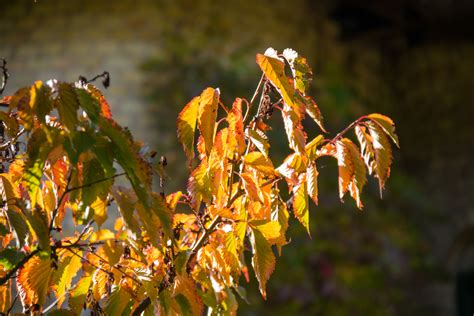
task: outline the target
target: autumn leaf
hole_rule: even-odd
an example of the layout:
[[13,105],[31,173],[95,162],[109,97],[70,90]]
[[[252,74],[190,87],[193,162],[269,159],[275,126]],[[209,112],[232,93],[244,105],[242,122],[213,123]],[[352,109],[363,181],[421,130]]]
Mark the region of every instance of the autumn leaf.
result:
[[364,162],[359,151],[357,147],[353,142],[346,138],[341,140],[349,151],[351,158],[352,164],[354,168],[354,173],[350,184],[348,188],[351,195],[356,202],[358,208],[362,209],[363,205],[361,201],[360,195],[364,186],[367,182],[366,175],[366,170]]
[[252,263],[255,273],[257,279],[259,283],[259,288],[262,295],[265,300],[266,298],[266,284],[270,276],[273,272],[275,267],[276,260],[269,242],[265,238],[263,234],[258,230],[252,230],[252,233],[250,239],[253,251]]
[[256,61],[265,75],[275,88],[276,88],[283,98],[284,102],[292,108],[293,110],[298,112],[298,116],[300,114],[298,110],[300,107],[295,101],[295,91],[292,80],[286,76],[284,69],[285,65],[282,59],[278,56],[276,51],[272,49],[268,49],[264,54],[257,54]]
[[384,131],[392,140],[396,145],[399,149],[399,141],[397,136],[395,132],[395,125],[393,121],[388,117],[384,115],[376,113],[375,113],[368,115],[369,120],[370,119],[381,127]]
[[259,130],[256,130],[247,128],[245,132],[247,137],[248,137],[251,141],[260,151],[265,157],[268,157],[269,147],[270,149],[270,144],[268,143],[268,139],[264,133]]
[[79,252],[76,256],[69,252],[65,252],[65,253],[62,257],[58,267],[56,271],[54,272],[52,281],[53,289],[58,300],[58,306],[59,308],[66,299],[65,294],[71,287],[73,279],[81,268],[82,266],[81,258],[79,257],[83,252]]
[[86,300],[87,294],[90,288],[92,281],[92,275],[86,275],[81,277],[77,282],[75,287],[69,291],[69,306],[76,314],[80,314]]
[[310,162],[308,166],[306,173],[307,181],[307,188],[309,197],[310,197],[317,206],[318,203],[318,173],[315,162]]
[[178,116],[177,123],[177,129],[178,139],[183,146],[185,152],[189,160],[194,159],[194,142],[196,126],[198,114],[198,110],[200,105],[200,98],[201,97],[197,96],[190,101],[183,109]]
[[272,176],[274,175],[274,167],[270,159],[266,157],[260,152],[251,152],[244,156],[244,162],[246,165],[251,167],[261,172],[265,175]]
[[305,136],[303,132],[302,133],[302,128],[301,123],[295,111],[285,105],[283,109],[282,114],[284,124],[289,143],[289,147],[298,153],[303,154],[305,153]]
[[241,155],[245,150],[245,145],[244,126],[242,112],[242,99],[236,98],[234,102],[231,110],[227,116],[227,121],[229,125],[229,129],[231,134],[236,138],[237,152]]
[[51,261],[49,256],[44,258],[37,256],[33,256],[19,271],[16,279],[17,281],[18,289],[23,306],[29,308],[36,304],[41,306],[45,303],[47,294],[48,294],[52,276],[53,274],[53,270],[51,266]]
[[309,214],[308,191],[308,185],[306,179],[307,175],[303,173],[299,176],[297,185],[293,187],[293,211],[295,216],[306,229],[309,236],[310,235],[309,226]]
[[213,146],[215,134],[216,122],[218,105],[220,93],[218,89],[211,88],[207,88],[202,92],[199,100],[198,115],[198,127],[202,136],[204,141],[205,151],[207,155],[209,155]]
[[293,75],[295,88],[299,91],[304,95],[306,92],[312,80],[312,75],[313,75],[312,71],[305,58],[300,56],[296,51],[290,48],[286,48],[283,52],[283,56],[289,64]]
[[385,185],[385,183],[390,174],[390,167],[393,159],[391,146],[385,133],[380,127],[380,126],[373,122],[367,122],[368,127],[370,135],[373,141],[372,143],[375,154],[375,175],[379,181],[380,194],[382,197],[382,191]]

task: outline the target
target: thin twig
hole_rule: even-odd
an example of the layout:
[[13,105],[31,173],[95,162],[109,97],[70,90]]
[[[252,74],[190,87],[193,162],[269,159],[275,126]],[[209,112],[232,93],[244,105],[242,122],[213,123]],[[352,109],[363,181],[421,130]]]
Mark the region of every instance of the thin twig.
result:
[[11,312],[19,296],[19,292],[18,291],[14,299],[9,308],[6,312],[6,315],[10,315]]
[[254,104],[253,103],[258,94],[261,87],[265,80],[265,76],[263,73],[262,75],[255,91],[254,94],[251,99],[250,104]]

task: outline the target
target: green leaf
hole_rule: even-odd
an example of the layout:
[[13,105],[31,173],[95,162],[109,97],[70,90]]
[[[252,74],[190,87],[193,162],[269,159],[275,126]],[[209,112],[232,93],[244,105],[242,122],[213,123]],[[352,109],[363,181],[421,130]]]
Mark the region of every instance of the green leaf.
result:
[[114,121],[107,119],[100,119],[100,126],[104,134],[109,137],[112,143],[113,152],[116,160],[124,170],[138,198],[145,208],[149,208],[150,204],[150,198],[149,193],[151,186],[152,166],[141,157],[130,133],[122,128]]
[[0,251],[0,265],[2,265],[4,270],[6,271],[10,270],[16,266],[25,256],[24,252],[21,251],[16,249],[10,248],[6,248]]
[[259,289],[264,299],[266,299],[266,284],[270,276],[274,270],[276,260],[269,242],[266,239],[262,233],[258,230],[253,230],[250,239],[253,251],[252,264],[254,269],[256,277],[259,283]]
[[86,113],[89,118],[94,124],[98,124],[99,118],[101,113],[100,111],[100,107],[99,103],[89,92],[84,89],[80,88],[76,88],[75,90],[80,106]]
[[289,64],[292,71],[293,76],[295,84],[295,88],[299,91],[304,95],[306,92],[312,80],[312,76],[313,74],[311,69],[304,57],[299,56],[297,52],[290,48],[288,48],[283,51],[283,55]]
[[182,295],[183,294],[180,294],[176,295],[175,299],[179,306],[180,310],[180,315],[188,315],[192,316],[193,315],[192,312],[191,305],[186,296]]
[[85,275],[77,282],[75,287],[70,291],[68,303],[70,308],[78,315],[81,314],[84,304],[86,300],[87,294],[92,284],[92,275]]
[[206,154],[209,155],[213,146],[215,134],[217,113],[219,98],[220,93],[218,89],[206,88],[201,94],[199,101],[198,116],[198,126],[202,136],[203,136],[205,149]]
[[178,139],[183,146],[185,152],[189,160],[192,160],[194,157],[194,144],[195,134],[198,112],[200,105],[200,97],[198,96],[192,99],[183,109],[178,116],[177,123],[177,129]]
[[79,109],[79,101],[77,97],[76,89],[73,84],[65,83],[58,83],[58,96],[56,100],[55,105],[58,111],[61,123],[71,132],[76,131],[76,126],[78,122],[77,110]]
[[125,309],[132,298],[130,294],[125,290],[119,287],[115,287],[115,288],[107,299],[105,306],[106,315],[121,315],[125,310]]
[[43,85],[43,81],[36,81],[31,88],[30,93],[30,105],[32,109],[41,123],[46,124],[46,117],[51,111],[53,107],[51,96],[51,87]]
[[295,216],[306,229],[308,234],[310,234],[309,227],[309,213],[308,192],[307,187],[306,174],[302,173],[298,179],[298,184],[293,187],[293,211]]
[[10,225],[12,226],[14,231],[16,235],[16,240],[17,242],[19,247],[23,247],[25,244],[26,239],[28,235],[29,230],[26,217],[18,210],[9,209],[7,210],[7,214],[9,221]]

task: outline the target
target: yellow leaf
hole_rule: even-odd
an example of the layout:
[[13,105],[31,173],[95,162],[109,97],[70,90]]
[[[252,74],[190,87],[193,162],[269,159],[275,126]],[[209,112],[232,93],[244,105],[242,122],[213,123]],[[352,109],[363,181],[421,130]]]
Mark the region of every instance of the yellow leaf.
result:
[[198,114],[198,126],[202,136],[203,136],[205,149],[206,154],[209,155],[213,146],[215,134],[216,123],[217,113],[219,98],[219,89],[207,88],[202,93],[200,97],[199,103]]
[[299,183],[293,188],[293,211],[295,216],[307,230],[308,234],[310,234],[309,227],[309,210],[308,195],[306,178],[306,174],[301,174],[298,179]]
[[78,256],[74,255],[67,250],[61,258],[59,265],[57,269],[54,273],[53,280],[53,289],[58,300],[58,307],[59,309],[66,298],[64,294],[68,291],[71,286],[72,281],[75,276],[82,266],[80,255],[82,255],[82,252],[77,252]]
[[317,206],[318,202],[318,183],[317,176],[318,178],[318,173],[315,162],[311,162],[308,166],[306,174],[307,176],[307,186],[308,194]]
[[200,98],[201,97],[197,96],[190,101],[179,114],[177,120],[177,129],[178,139],[183,146],[185,152],[189,160],[194,159],[194,142],[196,125],[198,113],[200,102]]
[[305,136],[303,133],[301,123],[295,111],[294,111],[286,105],[285,105],[283,109],[282,114],[283,119],[286,133],[288,138],[289,143],[289,147],[296,152],[301,154],[305,154]]
[[253,253],[252,261],[252,265],[254,269],[256,277],[259,283],[259,289],[264,299],[266,299],[266,284],[270,276],[274,270],[276,260],[272,249],[270,244],[259,230],[252,230],[252,233],[250,239],[252,245]]
[[266,175],[273,176],[275,171],[274,168],[273,164],[270,159],[266,157],[260,152],[252,152],[245,155],[244,159],[244,163],[248,166],[250,166]]
[[300,110],[301,107],[302,106],[295,101],[295,91],[292,80],[286,76],[284,69],[285,65],[283,61],[279,58],[274,50],[268,49],[264,55],[260,54],[257,54],[256,61],[265,75],[272,84],[277,90],[283,98],[284,102],[290,106],[296,113],[301,120],[302,114]]
[[319,135],[316,137],[308,143],[306,144],[305,149],[306,154],[310,160],[315,160],[317,157],[317,147],[323,142],[324,138],[324,136],[323,135]]
[[375,113],[368,115],[368,119],[369,118],[381,127],[387,135],[391,138],[398,148],[400,147],[398,138],[395,132],[395,125],[391,118],[388,117],[384,115],[376,113]]
[[96,200],[90,205],[91,207],[94,211],[94,219],[96,223],[97,223],[99,227],[106,221],[107,217],[107,205],[108,201],[107,196],[103,197],[99,196],[97,196]]
[[17,281],[18,289],[23,306],[29,308],[36,304],[43,306],[46,300],[46,295],[48,294],[53,270],[51,266],[51,261],[49,257],[41,258],[38,256],[34,256],[21,268],[17,276]]
[[75,287],[70,291],[68,303],[70,308],[78,315],[81,313],[84,304],[86,300],[87,294],[90,288],[92,281],[92,275],[85,275],[77,282]]
[[265,157],[268,157],[268,153],[270,146],[267,136],[262,132],[259,130],[248,129],[250,128],[246,129],[246,135]]
[[375,175],[379,181],[380,194],[382,197],[382,191],[384,187],[386,181],[390,174],[390,167],[393,159],[391,146],[386,135],[382,129],[376,123],[372,122],[366,122],[369,128],[369,132],[373,140],[372,144],[374,149],[375,155]]
[[259,231],[266,240],[271,244],[277,239],[280,238],[281,234],[281,227],[280,223],[276,221],[260,220],[254,220],[249,222],[250,227]]
[[101,269],[96,269],[92,277],[92,291],[94,299],[98,301],[108,295],[110,295],[111,289],[111,274]]
[[189,194],[192,198],[192,204],[194,208],[198,208],[201,201],[203,200],[206,202],[210,201],[211,195],[211,180],[209,176],[208,169],[208,165],[207,160],[202,160],[198,167],[194,169],[188,181],[187,188]]

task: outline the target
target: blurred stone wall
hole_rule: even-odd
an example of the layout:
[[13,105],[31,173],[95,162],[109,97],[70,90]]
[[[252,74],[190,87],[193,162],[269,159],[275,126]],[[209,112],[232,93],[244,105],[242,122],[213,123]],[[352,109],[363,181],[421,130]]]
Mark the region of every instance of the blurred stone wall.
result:
[[115,117],[120,123],[129,127],[141,139],[150,142],[154,136],[147,133],[154,123],[155,118],[145,115],[144,111],[145,104],[140,94],[143,77],[137,69],[142,62],[157,52],[156,43],[157,25],[151,21],[156,21],[158,13],[152,1],[141,1],[143,5],[137,6],[135,1],[38,1],[37,5],[32,5],[32,1],[0,1],[0,57],[7,58],[10,75],[5,94],[11,94],[18,88],[29,85],[35,80],[47,80],[53,78],[65,81],[75,81],[80,74],[89,79],[107,69],[111,75],[111,87],[103,92],[111,105]]

